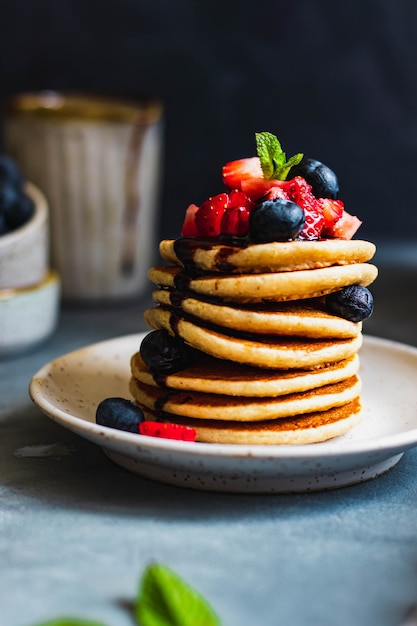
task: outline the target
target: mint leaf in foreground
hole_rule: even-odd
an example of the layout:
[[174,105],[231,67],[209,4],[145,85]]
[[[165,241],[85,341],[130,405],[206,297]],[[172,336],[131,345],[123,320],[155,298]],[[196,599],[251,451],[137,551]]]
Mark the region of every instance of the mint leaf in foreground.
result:
[[267,132],[255,133],[257,150],[258,155],[263,173],[265,179],[272,179],[285,180],[291,168],[302,160],[303,154],[299,153],[293,156],[287,161],[286,156],[277,137],[271,133]]
[[106,626],[104,623],[80,618],[70,617],[60,617],[62,618],[57,618],[40,623],[35,626]]
[[149,566],[145,571],[141,580],[135,608],[135,615],[139,626],[221,626],[219,619],[205,599],[194,589],[167,567],[161,564],[156,563]]

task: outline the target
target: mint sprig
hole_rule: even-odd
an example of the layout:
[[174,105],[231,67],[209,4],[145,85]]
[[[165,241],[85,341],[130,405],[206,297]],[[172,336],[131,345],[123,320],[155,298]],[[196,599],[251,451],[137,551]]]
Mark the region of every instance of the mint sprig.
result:
[[[133,604],[133,611],[135,620],[138,626],[221,626],[220,620],[204,597],[165,565],[158,563],[153,563],[146,568],[140,581],[137,595]],[[35,626],[106,626],[104,623],[75,617],[59,617]]]
[[287,161],[286,156],[277,137],[271,133],[267,132],[254,133],[256,138],[257,153],[260,160],[262,170],[265,179],[271,179],[286,180],[291,167],[296,165],[303,159],[303,154],[299,153],[293,156]]
[[167,567],[161,564],[156,563],[149,566],[145,571],[141,581],[135,608],[135,614],[137,622],[140,626],[220,626],[219,619],[205,599],[194,589]]

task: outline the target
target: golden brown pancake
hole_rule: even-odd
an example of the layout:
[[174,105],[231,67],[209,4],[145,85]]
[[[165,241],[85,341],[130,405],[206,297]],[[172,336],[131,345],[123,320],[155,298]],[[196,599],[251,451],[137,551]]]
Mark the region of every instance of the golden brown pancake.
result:
[[138,352],[131,357],[131,370],[133,377],[143,384],[150,386],[160,386],[183,391],[194,391],[208,393],[218,393],[231,396],[254,397],[278,396],[307,390],[342,381],[356,374],[359,368],[359,358],[357,354],[348,359],[312,370],[275,370],[258,368],[217,359],[201,353],[196,353],[191,365],[180,371],[164,376],[152,376]]
[[[318,443],[344,434],[360,422],[362,418],[360,398],[355,398],[352,402],[324,411],[309,413],[302,416],[256,422],[233,422],[209,420],[199,420],[170,415],[168,421],[194,428],[197,433],[197,440],[202,442],[227,444],[274,445],[300,445]],[[142,406],[147,419],[156,419],[156,413]]]
[[375,245],[371,242],[360,240],[346,240],[336,239],[308,241],[274,242],[270,243],[254,244],[247,246],[237,246],[203,242],[197,240],[190,239],[178,241],[168,240],[161,241],[159,249],[163,259],[175,265],[180,265],[184,260],[207,272],[225,271],[229,273],[253,273],[276,272],[315,269],[335,265],[345,265],[369,261],[375,253]]
[[327,337],[340,338],[355,337],[361,332],[362,324],[349,321],[326,312],[319,300],[308,301],[295,301],[279,303],[268,303],[252,305],[238,305],[232,306],[206,300],[189,295],[185,296],[169,289],[158,289],[153,292],[153,300],[158,304],[180,308],[185,314],[201,320],[205,322],[240,331],[249,331],[253,333],[298,336],[313,338],[323,338]]
[[224,332],[200,326],[178,315],[163,307],[159,306],[146,310],[144,316],[147,324],[155,329],[165,328],[168,332],[179,336],[192,347],[214,357],[264,368],[285,369],[309,369],[349,358],[358,351],[362,343],[362,334],[352,338],[344,339],[321,339],[293,338],[272,336],[250,335],[246,339],[244,336],[228,335]]
[[[186,289],[207,296],[221,298],[226,302],[256,302],[298,300],[317,297],[340,290],[346,286],[354,284],[366,286],[374,281],[378,272],[376,266],[368,263],[358,263],[350,265],[333,266],[318,269],[271,273],[230,275],[222,274],[209,274],[199,277],[186,280]],[[154,267],[148,273],[150,280],[159,286],[174,288],[182,270],[178,267]]]
[[350,402],[360,394],[361,384],[360,380],[356,375],[346,380],[316,389],[270,398],[235,397],[218,394],[212,394],[190,391],[176,391],[145,385],[132,376],[129,388],[136,402],[154,411],[199,419],[209,419],[245,422],[250,421],[261,421],[299,415],[310,412],[324,410]]

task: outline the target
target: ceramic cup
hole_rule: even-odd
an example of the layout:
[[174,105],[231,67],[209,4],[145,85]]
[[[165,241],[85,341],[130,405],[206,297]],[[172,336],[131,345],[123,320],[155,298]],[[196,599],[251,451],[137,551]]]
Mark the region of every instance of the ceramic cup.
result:
[[51,92],[18,95],[8,103],[4,115],[4,141],[6,151],[16,159],[27,177],[43,190],[50,204],[51,264],[59,273],[62,284],[62,297],[67,300],[89,301],[121,299],[140,295],[147,284],[147,272],[156,251],[155,229],[161,183],[162,127],[162,106],[157,102],[126,103],[121,101]]
[[39,283],[26,287],[14,289],[0,289],[0,359],[31,349],[48,338],[55,330],[59,315],[60,293],[60,282],[57,273],[49,270]]
[[11,289],[31,286],[43,280],[48,270],[49,239],[48,205],[43,193],[33,183],[27,182],[25,190],[34,202],[35,210],[31,219],[20,227],[15,230],[0,237],[0,289]]

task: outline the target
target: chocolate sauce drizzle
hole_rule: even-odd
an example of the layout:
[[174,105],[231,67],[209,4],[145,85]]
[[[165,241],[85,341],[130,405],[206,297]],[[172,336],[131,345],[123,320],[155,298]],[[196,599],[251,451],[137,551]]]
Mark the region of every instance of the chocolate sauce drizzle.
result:
[[[246,238],[228,238],[226,242],[215,243],[218,247],[214,262],[215,270],[227,273],[237,269],[236,265],[230,262],[230,257],[240,249],[247,247],[250,244]],[[179,260],[188,268],[195,267],[194,262],[194,257],[196,249],[203,249],[208,250],[213,248],[213,240],[193,238],[180,238],[174,241],[174,251]]]

